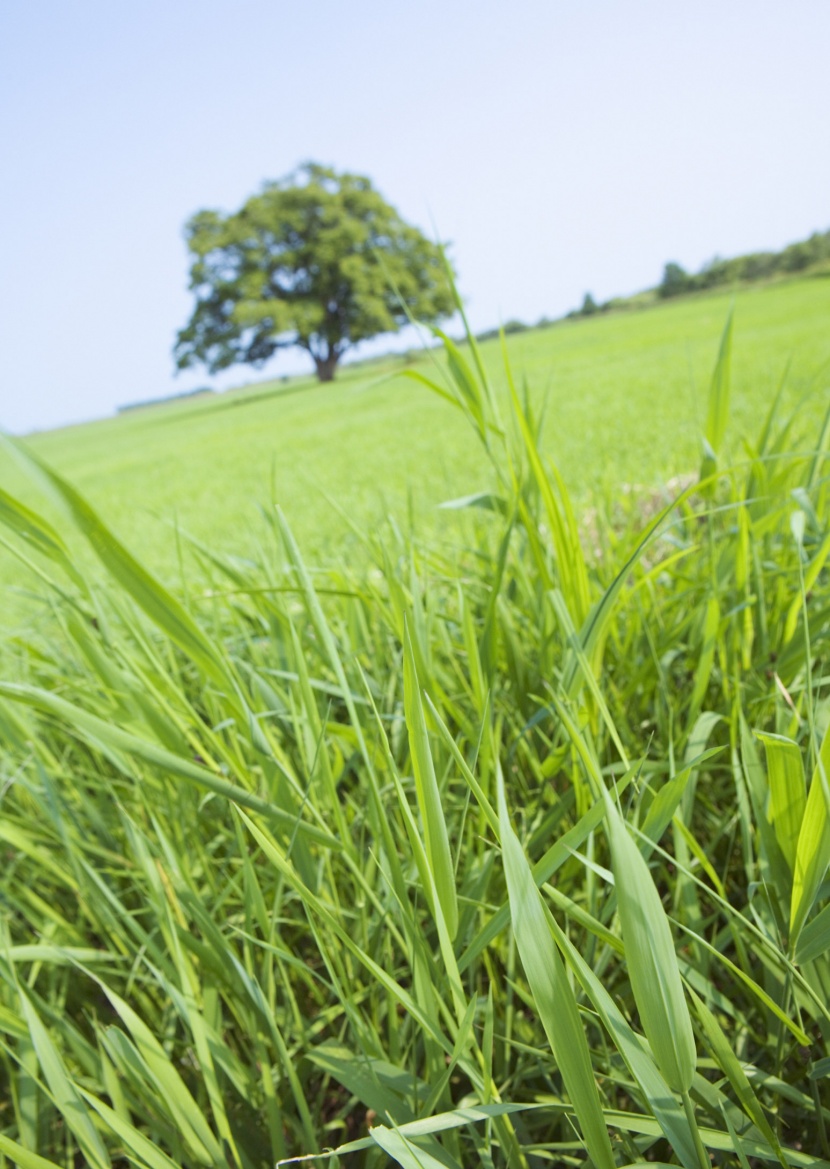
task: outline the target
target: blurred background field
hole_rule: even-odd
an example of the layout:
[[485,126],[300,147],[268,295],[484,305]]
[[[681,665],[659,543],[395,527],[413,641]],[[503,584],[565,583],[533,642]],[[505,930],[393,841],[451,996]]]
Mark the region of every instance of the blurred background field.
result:
[[[258,507],[280,502],[307,555],[336,558],[348,545],[348,528],[331,499],[360,527],[369,528],[389,511],[399,517],[411,514],[425,536],[459,522],[457,514],[435,510],[438,503],[490,485],[480,449],[465,441],[465,420],[403,373],[405,369],[441,371],[444,359],[435,350],[407,367],[401,357],[344,367],[336,383],[321,386],[311,378],[293,378],[126,412],[105,420],[30,436],[31,447],[84,492],[128,545],[167,580],[179,579],[175,524],[218,552],[249,553],[262,530]],[[809,439],[826,407],[830,360],[830,279],[815,277],[722,293],[697,295],[639,310],[564,321],[507,338],[516,377],[526,377],[533,395],[548,398],[542,446],[558,465],[577,500],[634,483],[650,489],[698,465],[708,384],[724,322],[734,299],[735,317],[731,435],[754,434],[785,373],[784,411],[801,402],[795,436]],[[40,508],[45,504],[6,453],[0,463],[0,485]],[[505,391],[499,341],[481,346],[496,388]],[[29,588],[27,576],[4,553],[1,574],[8,584]],[[6,616],[19,614],[13,588]]]

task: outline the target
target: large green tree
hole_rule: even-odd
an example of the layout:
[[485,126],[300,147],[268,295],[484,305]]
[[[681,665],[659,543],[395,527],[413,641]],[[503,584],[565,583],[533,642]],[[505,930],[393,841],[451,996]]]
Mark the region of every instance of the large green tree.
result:
[[360,341],[398,329],[406,323],[407,311],[424,322],[435,322],[455,309],[440,248],[409,224],[377,192],[368,178],[309,163],[284,179],[268,183],[238,211],[227,216],[211,209],[198,212],[186,225],[186,240],[193,257],[189,283],[197,299],[191,319],[178,335],[174,356],[180,369],[201,362],[214,372],[236,363],[263,364],[280,348],[298,345],[310,353],[321,381],[331,381],[343,352]]

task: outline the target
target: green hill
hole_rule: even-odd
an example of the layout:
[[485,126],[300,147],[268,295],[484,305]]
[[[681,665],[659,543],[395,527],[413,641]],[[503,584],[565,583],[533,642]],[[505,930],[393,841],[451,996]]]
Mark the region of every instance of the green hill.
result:
[[[404,375],[402,357],[343,370],[338,382],[324,386],[307,379],[268,383],[122,414],[105,420],[32,436],[31,446],[86,493],[126,542],[162,574],[175,580],[178,561],[173,523],[216,548],[245,553],[262,534],[257,505],[279,500],[304,547],[319,556],[342,549],[347,526],[326,497],[335,500],[358,525],[371,525],[389,508],[403,515],[411,490],[413,514],[422,526],[459,523],[456,516],[435,510],[440,501],[487,487],[489,474],[478,451],[466,439],[465,422],[451,407]],[[629,481],[652,486],[698,465],[707,386],[731,296],[719,293],[662,303],[646,310],[561,322],[509,338],[511,365],[538,400],[547,395],[543,448],[557,462],[576,498]],[[830,369],[830,280],[814,278],[743,289],[736,295],[731,435],[753,434],[789,362],[784,406],[806,396],[799,420],[806,434],[823,412]],[[7,455],[0,462],[0,485],[42,508],[42,502]],[[505,389],[498,341],[482,346],[497,388]],[[428,353],[413,368],[424,370],[443,359]],[[19,571],[4,560],[3,577],[19,580]]]

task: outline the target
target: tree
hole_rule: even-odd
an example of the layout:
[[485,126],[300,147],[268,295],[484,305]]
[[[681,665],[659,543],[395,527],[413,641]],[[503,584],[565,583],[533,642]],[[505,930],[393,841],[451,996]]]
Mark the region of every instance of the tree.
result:
[[675,296],[691,290],[695,282],[677,262],[669,262],[665,264],[663,278],[658,290],[659,295],[664,298]]
[[174,354],[179,369],[203,362],[212,373],[239,362],[261,367],[278,349],[298,345],[312,356],[320,381],[331,381],[341,357],[350,346],[380,334],[397,331],[407,320],[407,312],[430,324],[452,313],[455,307],[441,249],[403,220],[364,177],[309,163],[280,181],[268,183],[236,212],[228,215],[212,210],[199,211],[186,225],[185,236],[193,257],[189,284],[197,299],[190,321],[178,334]]
[[586,292],[584,298],[582,306],[580,310],[580,315],[585,316],[592,315],[599,311],[599,307],[590,292]]

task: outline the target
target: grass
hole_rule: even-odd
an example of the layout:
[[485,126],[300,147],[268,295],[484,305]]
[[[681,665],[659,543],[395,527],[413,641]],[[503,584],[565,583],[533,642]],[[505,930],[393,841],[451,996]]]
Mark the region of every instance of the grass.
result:
[[[542,453],[537,400],[502,371],[504,394],[494,390],[483,361],[448,352],[454,380],[436,385],[436,418],[459,420],[475,479],[456,488],[487,488],[489,508],[470,508],[465,543],[416,538],[402,524],[364,533],[360,560],[311,570],[282,510],[266,511],[257,562],[203,553],[213,590],[175,597],[129,553],[80,494],[46,465],[28,462],[64,515],[57,529],[6,499],[3,522],[39,561],[50,590],[52,625],[15,641],[0,688],[2,751],[0,1010],[0,1154],[19,1166],[263,1167],[296,1156],[317,1165],[535,1169],[544,1165],[820,1166],[829,1162],[830,892],[825,878],[830,854],[830,413],[798,444],[785,405],[768,400],[729,462],[727,412],[740,403],[740,333],[724,336],[694,445],[706,436],[705,478],[655,515],[653,499],[632,493],[599,501],[586,546],[563,475]],[[86,539],[104,582],[70,551],[69,530]]]
[[[463,420],[448,416],[442,402],[402,375],[399,361],[387,367],[346,368],[332,387],[301,380],[167,405],[31,438],[33,448],[78,486],[152,568],[169,580],[179,580],[177,551],[172,522],[221,551],[249,554],[260,530],[257,502],[280,501],[308,555],[338,557],[344,548],[344,524],[327,499],[333,497],[363,527],[381,520],[388,510],[400,518],[412,506],[420,530],[456,535],[455,518],[434,505],[483,486],[489,474],[481,452],[468,444]],[[697,466],[711,369],[730,296],[694,297],[642,311],[571,322],[510,338],[510,354],[518,378],[526,377],[537,407],[549,393],[542,446],[555,459],[575,498],[616,490],[622,482],[654,487]],[[787,411],[812,390],[796,427],[805,436],[819,421],[830,359],[830,280],[811,279],[743,290],[736,297],[732,434],[752,433],[791,358],[783,405]],[[0,461],[0,483],[40,507],[44,505],[6,457]],[[481,348],[502,401],[506,392],[497,341]]]

